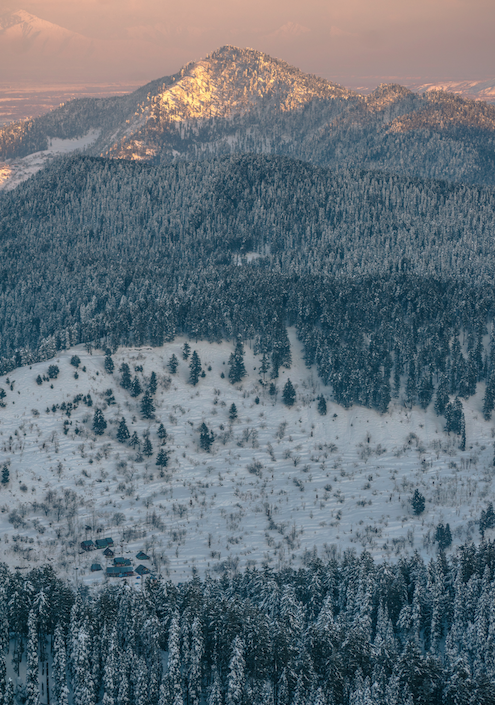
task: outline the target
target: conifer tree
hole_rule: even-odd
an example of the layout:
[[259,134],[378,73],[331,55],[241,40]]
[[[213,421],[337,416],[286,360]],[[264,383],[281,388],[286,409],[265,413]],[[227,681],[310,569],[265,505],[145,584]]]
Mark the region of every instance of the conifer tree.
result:
[[274,335],[273,348],[271,357],[272,369],[271,378],[277,378],[279,369],[282,366],[288,369],[291,367],[292,361],[289,338],[285,326],[281,325],[277,329]]
[[92,428],[96,435],[103,435],[107,427],[107,423],[100,408],[96,408],[93,419],[93,424]]
[[168,648],[168,670],[167,674],[168,680],[169,698],[170,705],[183,705],[182,679],[181,670],[180,630],[180,619],[177,611],[172,618],[169,631]]
[[134,674],[135,687],[134,692],[135,697],[134,698],[135,705],[148,705],[150,701],[149,696],[149,675],[146,663],[143,657],[139,657],[137,660],[137,673]]
[[245,677],[244,643],[238,635],[234,640],[232,646],[231,656],[229,664],[229,671],[227,685],[226,705],[242,705],[244,697]]
[[448,523],[444,527],[443,523],[439,523],[437,527],[435,533],[435,540],[438,545],[440,550],[444,550],[449,547],[452,543],[452,537],[450,527]]
[[103,696],[102,705],[115,705],[115,693],[117,672],[116,665],[116,658],[117,646],[116,631],[114,630],[108,640],[107,648],[105,656],[105,660],[103,680]]
[[418,400],[419,404],[422,409],[426,410],[431,401],[433,394],[433,384],[432,377],[430,372],[425,372],[421,377],[418,388]]
[[104,365],[105,371],[109,374],[113,374],[114,368],[114,363],[112,358],[110,349],[107,349],[105,355]]
[[5,466],[2,469],[1,482],[3,485],[7,485],[9,483],[10,479],[10,473],[9,469],[7,465],[3,465]]
[[31,610],[29,614],[28,623],[27,665],[26,666],[26,705],[40,705],[39,673],[38,636],[38,628],[35,611]]
[[230,356],[228,363],[230,367],[228,375],[230,382],[233,384],[239,383],[246,374],[246,371],[244,363],[244,350],[243,345],[240,339],[238,339],[234,351]]
[[420,493],[418,489],[416,489],[411,500],[411,504],[415,515],[420,515],[424,511],[425,507],[425,500],[424,496]]
[[483,401],[483,416],[486,421],[490,420],[493,410],[495,406],[495,367],[487,381],[486,386],[485,395]]
[[208,428],[204,422],[203,423],[200,428],[200,448],[209,453],[215,437],[213,431],[210,432]]
[[382,414],[385,414],[388,410],[389,405],[391,400],[391,394],[390,381],[389,376],[385,375],[379,384],[378,395],[376,406],[377,410]]
[[[2,705],[15,705],[15,692],[13,680],[9,678],[7,683]],[[62,702],[58,705],[65,705],[67,704]]]
[[294,388],[289,378],[287,381],[283,389],[282,398],[285,405],[290,407],[294,405],[296,398],[296,393]]
[[211,686],[208,698],[208,705],[223,705],[223,701],[222,696],[221,687],[217,669],[215,667],[212,686]]
[[124,417],[122,417],[118,429],[116,437],[119,442],[124,443],[130,438],[130,434]]
[[442,373],[440,377],[435,399],[434,409],[437,416],[444,415],[448,402],[449,404],[448,383],[447,374]]
[[163,448],[161,448],[157,456],[156,461],[156,466],[163,468],[167,467],[169,458],[168,456],[168,452]]
[[269,360],[265,351],[263,353],[261,362],[260,367],[260,372],[262,376],[262,381],[265,382],[266,374],[268,373],[270,365]]
[[406,383],[406,403],[410,408],[416,403],[417,391],[416,368],[414,360],[411,360],[409,364],[409,370],[408,377]]
[[137,376],[136,374],[132,382],[130,391],[131,397],[136,398],[142,393],[142,390],[141,385]]
[[238,414],[236,406],[233,402],[229,409],[229,418],[232,422],[233,421],[238,417]]
[[142,416],[146,419],[150,419],[154,417],[155,408],[151,394],[148,389],[143,396],[141,402],[141,412]]
[[130,390],[132,382],[129,365],[123,362],[120,368],[121,376],[121,380],[120,385],[126,390]]
[[204,643],[201,622],[197,616],[193,622],[191,628],[191,644],[189,657],[188,680],[188,695],[190,705],[200,705],[201,697],[202,667],[202,663],[204,652]]
[[141,443],[138,435],[136,431],[135,430],[131,437],[129,443],[132,448],[140,447],[140,443]]
[[317,406],[318,412],[321,415],[326,415],[327,411],[327,406],[326,401],[323,395],[318,396],[318,402]]
[[289,705],[290,696],[289,691],[289,685],[287,676],[287,672],[286,668],[283,668],[277,687],[277,701],[278,705]]
[[[119,673],[118,674],[118,694],[116,698],[118,705],[131,705],[132,699],[132,675],[134,667],[134,658],[129,642],[127,648],[123,651],[120,652],[120,657],[118,660]],[[132,609],[130,604],[128,603],[129,608]]]
[[172,374],[175,374],[177,370],[178,366],[178,360],[175,354],[172,354],[172,355],[167,364],[167,366],[169,370]]
[[191,358],[191,361],[189,367],[190,372],[189,377],[189,383],[194,386],[198,383],[201,372],[201,362],[199,356],[196,351],[193,351]]
[[94,687],[90,658],[91,641],[85,624],[79,631],[74,645],[73,656],[72,654],[74,673],[74,705],[94,705]]
[[65,640],[62,626],[60,620],[55,628],[54,641],[53,671],[54,695],[58,705],[68,705],[69,691],[67,685],[67,680],[66,651]]
[[157,387],[157,378],[156,373],[152,370],[148,387],[149,394],[153,395],[156,393]]
[[490,502],[487,507],[486,511],[481,509],[481,514],[479,522],[479,530],[483,538],[486,529],[490,529],[495,527],[495,513],[492,501]]
[[163,424],[164,423],[160,423],[157,433],[158,437],[161,441],[163,446],[164,444],[165,446],[167,439],[167,432]]
[[153,453],[153,449],[151,441],[148,435],[147,434],[144,438],[143,449],[143,453],[146,457],[150,457]]
[[189,357],[191,348],[190,347],[188,343],[189,342],[185,342],[182,349],[182,356],[184,360],[187,360]]

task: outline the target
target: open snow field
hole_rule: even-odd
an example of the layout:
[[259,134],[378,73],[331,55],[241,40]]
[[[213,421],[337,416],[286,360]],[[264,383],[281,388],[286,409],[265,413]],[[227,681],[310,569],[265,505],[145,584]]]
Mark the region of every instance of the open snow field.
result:
[[[314,550],[323,558],[350,548],[369,550],[375,557],[390,558],[417,550],[427,557],[437,551],[433,539],[437,523],[450,523],[455,545],[479,536],[477,520],[493,496],[493,425],[483,420],[481,412],[484,384],[464,406],[467,440],[465,453],[458,450],[459,438],[443,433],[444,419],[435,416],[432,403],[426,413],[393,402],[387,415],[356,407],[346,410],[328,401],[327,415],[318,414],[316,396],[330,393],[303,363],[300,346],[292,333],[292,369],[281,369],[275,398],[260,383],[259,360],[246,345],[245,365],[249,375],[235,387],[227,381],[232,344],[189,343],[199,354],[206,376],[195,387],[188,384],[189,362],[182,359],[183,338],[159,348],[121,349],[113,355],[115,373],[105,373],[103,353],[90,354],[81,347],[63,352],[53,360],[16,370],[0,381],[7,394],[5,408],[0,408],[0,468],[8,466],[10,482],[0,485],[0,560],[20,570],[49,562],[60,575],[89,584],[105,581],[104,572],[90,573],[91,564],[111,565],[101,551],[81,552],[82,540],[112,536],[116,554],[133,559],[140,549],[151,555],[150,569],[179,582],[191,576],[193,569],[215,575],[227,567],[300,565]],[[152,370],[158,377],[154,420],[143,420],[140,409],[142,396],[134,398],[120,386],[119,366],[126,361],[145,389]],[[131,434],[148,434],[154,451],[150,457],[115,438],[122,415]],[[168,465],[161,473],[156,461],[161,442],[156,433],[161,421],[167,430]],[[204,421],[216,436],[210,454],[199,447],[199,428]],[[426,498],[425,513],[414,516],[409,501],[416,487]],[[282,403],[282,388],[289,377],[298,394],[292,409]],[[108,424],[104,434],[98,437],[91,428],[95,409],[100,407]],[[68,414],[66,404],[89,393],[94,403],[90,408],[81,399]],[[180,361],[175,376],[166,366],[173,352]],[[70,359],[76,353],[81,359],[77,380]],[[57,379],[47,378],[49,364],[60,367]],[[235,402],[239,417],[231,422],[228,411]],[[108,405],[107,389],[111,389],[116,403]],[[39,374],[47,379],[39,386],[36,381]]]

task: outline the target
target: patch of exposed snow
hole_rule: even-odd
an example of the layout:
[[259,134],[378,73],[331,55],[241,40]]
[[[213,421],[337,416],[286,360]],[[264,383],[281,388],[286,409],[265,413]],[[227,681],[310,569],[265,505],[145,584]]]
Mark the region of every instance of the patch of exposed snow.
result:
[[93,129],[80,138],[68,139],[50,138],[48,149],[31,154],[25,157],[11,160],[0,166],[0,189],[11,190],[46,166],[49,161],[55,157],[83,150],[95,143],[98,138],[100,133],[100,129]]

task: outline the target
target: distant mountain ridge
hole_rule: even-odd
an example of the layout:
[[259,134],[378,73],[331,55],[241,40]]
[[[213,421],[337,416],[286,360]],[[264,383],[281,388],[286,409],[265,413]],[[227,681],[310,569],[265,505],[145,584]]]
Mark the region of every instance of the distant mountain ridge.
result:
[[47,148],[51,138],[68,139],[80,138],[91,130],[98,131],[98,138],[87,150],[89,154],[167,164],[177,159],[194,159],[238,153],[257,153],[286,155],[323,166],[376,169],[413,176],[486,184],[495,184],[495,107],[480,101],[470,101],[439,90],[420,95],[396,84],[382,85],[366,97],[316,76],[306,74],[282,61],[255,50],[224,46],[201,60],[189,63],[174,75],[157,79],[124,97],[74,100],[34,120],[8,125],[0,130],[0,158],[9,159],[21,157]]
[[13,52],[36,49],[41,56],[58,54],[71,45],[71,50],[77,54],[90,52],[93,45],[92,39],[40,18],[22,9],[0,16],[0,41],[3,46],[7,45]]
[[409,88],[415,92],[446,91],[458,95],[463,98],[469,99],[484,100],[491,103],[495,103],[495,78],[484,80],[448,80],[442,81],[420,82],[408,84]]

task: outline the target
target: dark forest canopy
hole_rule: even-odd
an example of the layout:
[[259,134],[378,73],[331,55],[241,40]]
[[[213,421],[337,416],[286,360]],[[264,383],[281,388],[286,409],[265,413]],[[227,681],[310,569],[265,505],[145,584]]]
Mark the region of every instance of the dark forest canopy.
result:
[[0,199],[0,349],[3,370],[55,355],[56,350],[83,342],[110,345],[159,345],[179,334],[211,340],[236,337],[255,340],[259,351],[269,353],[285,342],[287,325],[295,325],[304,344],[307,364],[316,363],[323,380],[332,386],[336,400],[345,405],[359,403],[385,410],[390,396],[390,375],[394,368],[396,390],[409,379],[409,403],[428,404],[442,374],[447,377],[449,393],[466,397],[474,393],[476,382],[492,375],[495,347],[483,345],[483,336],[491,330],[494,308],[495,256],[492,243],[495,221],[495,191],[491,189],[361,171],[337,173],[283,157],[243,156],[162,166],[85,157],[59,161]]
[[1,566],[0,611],[0,687],[4,690],[4,650],[10,633],[12,662],[16,669],[24,649],[27,662],[25,695],[40,688],[38,660],[47,661],[49,649],[48,635],[53,635],[53,695],[58,703],[65,702],[64,691],[69,685],[77,703],[127,703],[131,705],[164,705],[168,703],[248,703],[252,705],[463,705],[493,705],[495,688],[495,545],[488,541],[477,547],[469,543],[447,558],[442,551],[426,565],[418,554],[387,564],[375,563],[369,554],[348,552],[325,563],[309,551],[300,570],[249,569],[242,573],[226,565],[222,576],[201,580],[197,576],[177,586],[160,578],[146,580],[139,592],[123,584],[109,584],[95,592],[82,588],[76,593],[47,567],[37,568],[24,575]]

